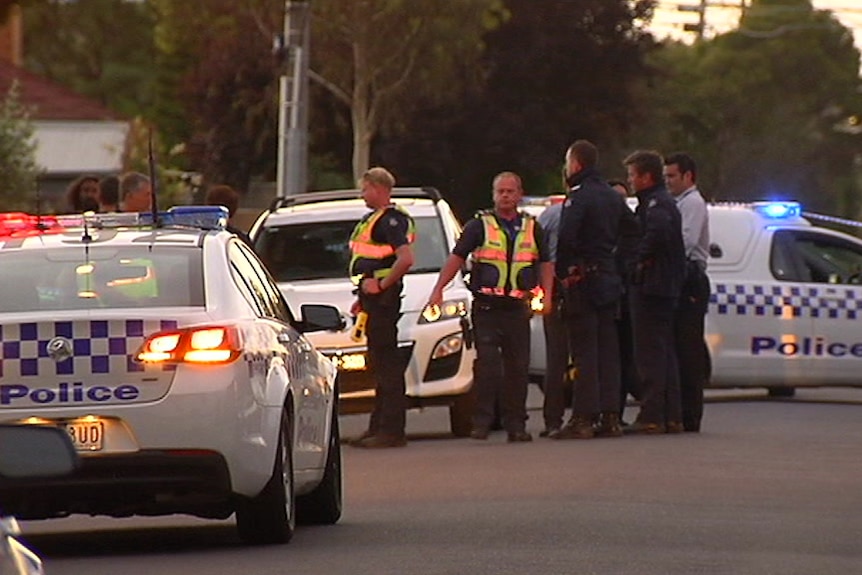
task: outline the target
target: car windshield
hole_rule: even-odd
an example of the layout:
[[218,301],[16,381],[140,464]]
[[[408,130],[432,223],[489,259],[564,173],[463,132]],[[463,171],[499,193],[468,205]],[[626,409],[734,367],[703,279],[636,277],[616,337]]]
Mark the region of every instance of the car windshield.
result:
[[174,306],[204,306],[204,295],[201,254],[199,249],[153,248],[138,246],[123,247],[90,246],[80,249],[28,250],[0,255],[0,277],[4,278],[0,285],[0,312],[21,312],[55,310],[77,310]]
[[[347,221],[336,221],[307,223],[266,227],[256,241],[256,250],[276,280],[282,282],[302,280],[347,278],[350,255],[348,244],[351,233],[357,222],[353,220]],[[438,273],[449,254],[441,221],[434,217],[419,217],[414,219],[416,230],[416,242],[414,246],[414,264],[409,273]]]

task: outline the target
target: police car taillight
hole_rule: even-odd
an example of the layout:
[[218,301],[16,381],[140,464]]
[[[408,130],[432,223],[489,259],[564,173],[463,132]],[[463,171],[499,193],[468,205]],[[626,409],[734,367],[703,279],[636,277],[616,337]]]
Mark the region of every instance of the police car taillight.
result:
[[134,356],[137,361],[145,363],[180,363],[217,364],[228,363],[237,359],[241,353],[241,343],[238,331],[234,327],[209,326],[161,332],[151,335],[142,345],[140,349]]

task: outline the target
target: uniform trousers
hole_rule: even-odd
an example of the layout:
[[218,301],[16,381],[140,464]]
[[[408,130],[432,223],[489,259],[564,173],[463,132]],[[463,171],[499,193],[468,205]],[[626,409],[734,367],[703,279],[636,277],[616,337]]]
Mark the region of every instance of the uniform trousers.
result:
[[640,399],[640,386],[634,357],[633,330],[628,293],[621,298],[619,312],[616,320],[619,343],[621,379],[620,392],[620,417],[622,418],[626,405],[627,399],[629,395],[638,400]]
[[552,311],[542,316],[545,345],[545,373],[543,381],[543,391],[544,395],[543,410],[545,429],[549,430],[562,427],[566,403],[566,388],[569,383],[567,376],[570,354],[567,329],[560,298],[554,297],[555,301],[547,305],[553,305]]
[[708,351],[704,337],[704,321],[707,311],[710,292],[710,286],[708,276],[696,266],[690,266],[684,294],[680,297],[675,314],[675,340],[680,380],[682,423],[686,431],[699,431],[703,414],[704,387],[708,379]]
[[527,417],[526,408],[530,343],[530,310],[526,302],[509,298],[500,298],[500,302],[494,302],[492,298],[477,298],[473,302],[472,318],[477,357],[474,362],[474,384],[477,390],[475,411],[473,418],[474,429],[487,430],[491,428],[498,397],[504,430],[510,433],[524,432]]
[[566,318],[572,355],[578,372],[574,387],[572,414],[589,418],[602,412],[618,413],[620,409],[620,375],[619,344],[616,322],[618,300],[599,306],[593,305],[577,284],[566,291]]
[[369,424],[369,431],[375,435],[380,434],[401,437],[405,435],[406,411],[405,380],[404,372],[406,367],[399,359],[397,323],[400,317],[401,295],[402,284],[398,283],[378,295],[360,294],[360,300],[363,310],[368,314],[366,329],[369,369],[376,383],[374,405]]
[[642,293],[639,285],[632,285],[630,291],[630,311],[632,315],[635,355],[635,360],[640,380],[641,394],[641,406],[637,421],[644,424],[652,424],[681,423],[681,405],[679,375],[674,340],[674,311],[677,298],[657,296]]

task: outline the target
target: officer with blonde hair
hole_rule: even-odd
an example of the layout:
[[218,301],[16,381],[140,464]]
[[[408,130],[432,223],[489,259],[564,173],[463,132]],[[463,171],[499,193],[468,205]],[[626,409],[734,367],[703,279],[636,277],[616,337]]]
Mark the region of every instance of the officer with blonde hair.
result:
[[404,365],[398,361],[398,336],[397,323],[401,313],[402,278],[414,263],[412,244],[415,238],[415,224],[408,213],[391,202],[391,192],[396,180],[389,171],[381,167],[374,167],[365,172],[358,183],[367,206],[373,210],[359,221],[351,234],[350,243],[351,257],[349,273],[357,287],[358,298],[350,310],[354,315],[367,314],[366,327],[369,369],[375,380],[376,388],[375,402],[367,431],[350,444],[356,447],[369,448],[403,447],[406,443],[405,429],[406,407]]

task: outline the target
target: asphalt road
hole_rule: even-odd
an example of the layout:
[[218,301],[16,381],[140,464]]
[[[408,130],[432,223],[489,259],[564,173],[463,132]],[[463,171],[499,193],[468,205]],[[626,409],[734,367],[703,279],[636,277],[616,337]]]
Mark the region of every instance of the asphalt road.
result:
[[[392,574],[718,574],[845,575],[862,573],[862,389],[799,390],[794,399],[768,400],[763,392],[710,392],[703,433],[581,441],[537,440],[530,444],[507,444],[502,431],[484,442],[448,436],[446,410],[436,408],[409,414],[410,443],[405,449],[366,451],[345,446],[346,510],[337,526],[300,528],[289,546],[248,548],[238,542],[232,521],[207,521],[184,517],[115,519],[78,517],[22,524],[32,544],[44,554],[48,575],[92,575],[117,572],[126,575],[270,573],[377,575]],[[362,415],[342,417],[345,434],[361,432],[366,420]],[[540,395],[531,393],[531,431],[541,429]]]

